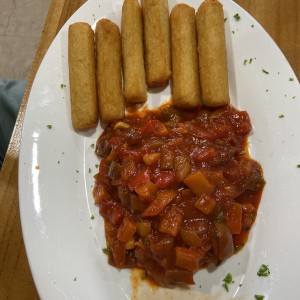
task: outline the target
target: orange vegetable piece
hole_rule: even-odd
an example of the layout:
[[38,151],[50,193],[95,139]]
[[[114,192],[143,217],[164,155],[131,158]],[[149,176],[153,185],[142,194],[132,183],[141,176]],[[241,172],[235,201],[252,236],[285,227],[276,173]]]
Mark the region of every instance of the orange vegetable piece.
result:
[[149,166],[157,162],[160,158],[160,153],[150,153],[148,154],[144,154],[143,157],[143,162],[147,165]]
[[136,233],[137,227],[135,223],[130,220],[127,216],[125,216],[122,223],[119,228],[118,231],[117,235],[117,239],[122,242],[125,243],[131,239],[134,235]]
[[200,259],[203,258],[204,254],[200,249],[194,250],[195,249],[190,249],[183,247],[176,247],[175,250],[175,258],[176,264],[177,266],[188,270],[194,272],[198,270],[199,264]]
[[157,186],[149,180],[145,183],[146,184],[141,185],[136,188],[135,187],[135,191],[139,196],[140,197],[146,200],[149,200],[156,194],[157,190]]
[[145,210],[142,215],[144,217],[156,216],[157,215],[162,212],[165,207],[177,196],[177,191],[171,189],[167,189],[159,192],[155,198],[149,205]]
[[201,171],[197,171],[197,172],[191,174],[186,177],[183,181],[190,189],[193,193],[199,196],[200,196],[204,193],[208,194],[212,193],[214,189],[214,185],[213,185],[208,181],[206,177]]
[[211,213],[214,209],[216,205],[216,203],[215,199],[211,196],[206,194],[202,194],[198,199],[195,204],[195,207],[202,212],[207,215]]
[[162,219],[159,225],[159,230],[161,233],[165,233],[170,235],[174,237],[176,237],[180,229],[180,227],[182,220],[182,215],[181,211],[177,208],[176,207],[172,207],[162,218]]
[[234,201],[227,211],[226,216],[226,220],[225,222],[232,234],[237,234],[241,233],[242,225],[242,210],[243,206],[240,204]]

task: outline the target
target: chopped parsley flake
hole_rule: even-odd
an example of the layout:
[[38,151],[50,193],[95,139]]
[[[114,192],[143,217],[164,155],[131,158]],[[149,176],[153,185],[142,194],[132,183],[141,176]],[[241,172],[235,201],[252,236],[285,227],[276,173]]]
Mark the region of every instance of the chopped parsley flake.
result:
[[76,170],[77,173],[80,173],[78,172],[80,171]]
[[281,114],[277,117],[282,118],[286,117],[282,114]]
[[102,251],[104,254],[108,255],[109,251],[108,248],[103,248]]
[[266,93],[267,92],[270,90],[266,89]]
[[294,81],[294,79],[293,78],[289,78],[289,81]]
[[60,161],[58,161],[58,164],[60,164]]
[[233,281],[231,273],[228,273],[224,279],[223,278],[223,282],[224,282],[222,286],[223,286],[226,291],[229,292],[229,286],[227,285],[234,283],[234,281]]
[[257,273],[258,276],[262,277],[266,277],[270,275],[270,271],[268,265],[264,264],[262,264],[259,269]]
[[48,129],[52,129],[52,125],[50,124],[48,124],[47,127]]
[[90,147],[93,148],[96,146],[93,144],[91,144]]
[[145,280],[147,277],[146,272],[143,272],[141,275],[141,280]]
[[233,34],[236,32],[232,31]]
[[293,96],[292,99],[295,99],[296,97],[297,96]]
[[252,24],[251,27],[254,28],[254,24]]
[[297,168],[300,168],[300,164],[299,165],[298,163]]
[[266,74],[269,74],[269,72],[264,69],[262,69],[262,72]]
[[89,168],[88,171],[90,174],[92,172],[91,168]]
[[248,60],[246,58],[243,63],[245,66],[247,64]]
[[224,22],[226,22],[227,18],[224,18]]
[[76,276],[73,280],[73,281],[77,281],[77,277]]
[[265,297],[266,296],[260,295],[256,295],[254,296],[256,300],[263,300]]
[[94,215],[91,215],[91,220],[94,220],[95,219]]
[[238,13],[237,12],[234,16],[235,20],[238,21],[240,20],[240,17]]
[[95,168],[99,168],[99,164],[95,164]]
[[67,86],[65,84],[61,84],[60,86],[61,88],[65,88]]
[[253,60],[251,57],[249,60],[249,64],[251,64]]

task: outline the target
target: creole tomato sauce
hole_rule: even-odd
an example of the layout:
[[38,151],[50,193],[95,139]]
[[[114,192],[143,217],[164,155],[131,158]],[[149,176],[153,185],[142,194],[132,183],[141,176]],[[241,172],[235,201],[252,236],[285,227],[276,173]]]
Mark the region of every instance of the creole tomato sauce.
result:
[[262,168],[259,163],[248,157],[246,150],[247,135],[251,130],[251,124],[247,113],[228,106],[216,109],[201,109],[190,112],[179,110],[170,105],[166,105],[157,110],[131,114],[121,121],[117,121],[107,127],[97,142],[96,153],[101,159],[98,173],[95,177],[94,196],[105,222],[105,231],[107,242],[109,263],[117,268],[141,267],[151,279],[160,285],[194,284],[193,273],[211,263],[216,264],[228,258],[245,244],[250,229],[255,219],[264,183]]

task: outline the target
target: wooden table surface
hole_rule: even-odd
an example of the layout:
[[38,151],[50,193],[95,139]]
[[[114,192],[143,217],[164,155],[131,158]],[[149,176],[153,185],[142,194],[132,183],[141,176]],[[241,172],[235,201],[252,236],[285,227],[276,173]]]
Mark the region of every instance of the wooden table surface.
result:
[[[38,299],[38,295],[34,285],[27,259],[23,241],[19,214],[18,191],[18,163],[21,131],[28,99],[32,83],[39,65],[52,41],[59,30],[68,19],[86,0],[52,0],[50,6],[44,28],[38,48],[27,83],[26,89],[18,117],[13,134],[0,175],[0,286],[0,300],[5,299]],[[236,2],[252,15],[265,29],[275,41],[288,60],[297,76],[300,80],[300,1],[296,0],[236,0]]]

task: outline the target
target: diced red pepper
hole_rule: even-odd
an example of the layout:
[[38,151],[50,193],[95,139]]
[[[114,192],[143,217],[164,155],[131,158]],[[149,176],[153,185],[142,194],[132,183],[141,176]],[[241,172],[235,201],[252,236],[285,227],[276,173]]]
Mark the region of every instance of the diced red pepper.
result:
[[226,224],[232,234],[238,234],[241,232],[242,226],[242,216],[243,206],[240,204],[234,201],[228,209],[226,215]]
[[213,147],[207,146],[208,147],[198,148],[193,151],[191,155],[194,160],[198,162],[204,162],[211,161],[217,157],[217,149],[216,151]]
[[157,170],[156,170],[152,176],[153,183],[154,182],[157,186],[158,188],[163,189],[171,186],[175,184],[176,182],[176,173],[173,171],[160,171],[159,169]]
[[168,130],[160,121],[156,120],[151,120],[146,123],[146,124],[141,130],[142,135],[153,135],[161,137],[164,136],[168,135],[169,131]]
[[131,191],[135,190],[138,186],[142,185],[148,182],[150,178],[150,172],[148,168],[146,168],[144,169],[128,181],[128,186]]

